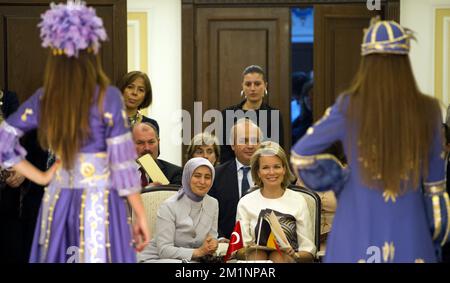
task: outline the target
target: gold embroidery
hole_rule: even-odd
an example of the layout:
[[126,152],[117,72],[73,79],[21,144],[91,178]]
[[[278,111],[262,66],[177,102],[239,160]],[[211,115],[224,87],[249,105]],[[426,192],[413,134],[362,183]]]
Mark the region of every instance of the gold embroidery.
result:
[[441,246],[443,246],[447,241],[449,235],[450,229],[450,202],[448,192],[444,193],[444,199],[446,207],[447,215],[447,225],[445,234],[443,239],[441,243]]
[[61,173],[62,167],[61,165],[57,171],[56,170],[56,175],[55,179],[59,182],[63,181],[62,180]]
[[80,256],[79,262],[82,263],[84,262],[84,251],[85,245],[84,238],[84,218],[85,212],[86,194],[86,190],[83,190],[83,193],[81,197],[82,201],[81,203],[80,216],[79,214],[80,220],[80,239],[79,258]]
[[365,263],[367,262],[363,259],[361,259],[356,262],[358,263]]
[[390,245],[390,261],[392,262],[394,260],[395,252],[395,248],[393,242],[391,242]]
[[81,173],[85,178],[89,178],[93,176],[95,174],[96,170],[93,164],[91,163],[85,162],[81,164],[81,168],[80,169]]
[[106,158],[107,157],[107,153],[103,152],[99,152],[101,153],[97,153],[96,152],[95,157],[102,158]]
[[418,259],[415,259],[415,263],[425,263],[424,259],[420,258],[416,258]]
[[316,126],[320,124],[327,119],[330,115],[331,111],[331,107],[328,107],[325,111],[324,115],[322,116],[320,120],[315,123],[314,126]]
[[27,120],[27,116],[31,115],[33,114],[33,110],[29,108],[26,108],[24,112],[21,116],[21,120],[24,122],[28,121]]
[[386,203],[390,201],[391,199],[394,204],[396,201],[397,196],[398,198],[398,194],[387,190],[383,192],[384,201],[385,201]]
[[[85,156],[80,154],[79,161],[81,163],[80,172],[84,178],[84,179],[79,182],[84,185],[93,183],[100,180],[106,180],[109,176],[109,172],[102,174],[95,174],[96,170],[95,166],[91,163],[87,162],[85,162]],[[97,153],[101,155],[105,154],[104,158],[105,156],[106,158],[106,153]]]
[[393,262],[395,254],[395,247],[393,242],[387,243],[389,242],[385,242],[382,248],[383,254],[383,260],[384,262],[388,262],[388,260],[391,262]]
[[309,127],[307,131],[307,135],[312,135],[314,132],[314,128],[313,127]]
[[293,151],[291,151],[291,161],[294,166],[299,166],[300,168],[304,168],[316,162],[316,160],[324,160],[322,159],[330,160],[330,159],[335,161],[342,169],[346,169],[348,165],[343,165],[334,155],[330,154],[319,154],[308,156],[300,155]]
[[106,253],[107,259],[106,257],[106,262],[112,262],[111,249],[110,239],[109,234],[109,201],[108,197],[109,195],[109,191],[110,190],[106,189],[104,195],[105,218],[106,219],[105,224],[105,240],[106,244],[105,245],[106,249]]
[[113,122],[113,116],[110,112],[106,112],[105,114],[104,112],[104,116],[107,120],[108,118],[108,125],[109,127],[113,127],[114,123]]
[[386,242],[385,241],[383,248],[382,246],[383,256],[383,261],[386,262],[388,261],[390,247],[388,243]]
[[129,125],[127,116],[125,110],[122,110],[122,117],[124,121],[124,124],[125,128],[129,128],[130,127]]
[[49,240],[51,235],[51,229],[54,213],[54,208],[55,208],[59,198],[59,196],[61,189],[58,189],[55,194],[53,201],[49,208],[48,216],[47,221],[47,227],[45,239],[44,244],[44,250],[43,257],[45,260],[47,253],[49,244]]
[[438,195],[433,195],[432,198],[432,202],[434,218],[434,228],[435,228],[433,236],[433,240],[436,240],[439,235],[441,231],[442,222],[441,221],[441,217],[440,200]]
[[426,186],[425,188],[425,192],[432,195],[439,194],[441,194],[445,192],[446,190],[444,186],[443,185],[441,186]]

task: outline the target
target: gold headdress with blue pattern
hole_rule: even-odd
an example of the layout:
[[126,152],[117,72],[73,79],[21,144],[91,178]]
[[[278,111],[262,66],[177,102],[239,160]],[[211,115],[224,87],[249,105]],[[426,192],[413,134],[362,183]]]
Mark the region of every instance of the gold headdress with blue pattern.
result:
[[370,27],[365,32],[361,46],[361,55],[364,56],[375,53],[382,54],[391,54],[408,55],[410,48],[410,39],[414,38],[411,31],[401,26],[394,21],[380,21],[378,16],[377,18],[372,19]]

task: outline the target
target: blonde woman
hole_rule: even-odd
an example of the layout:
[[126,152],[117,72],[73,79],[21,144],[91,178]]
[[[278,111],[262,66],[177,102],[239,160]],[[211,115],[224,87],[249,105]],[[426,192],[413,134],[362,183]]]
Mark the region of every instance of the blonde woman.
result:
[[251,159],[251,171],[253,179],[259,188],[242,197],[238,204],[236,220],[240,221],[244,244],[247,248],[256,245],[263,246],[270,245],[267,235],[262,229],[268,213],[274,212],[282,226],[291,247],[281,252],[275,250],[269,251],[252,249],[246,254],[247,260],[270,260],[277,263],[286,263],[298,261],[303,262],[311,262],[316,251],[313,238],[313,226],[306,201],[301,194],[287,188],[294,178],[290,170],[284,150],[277,144],[273,142],[263,142]]

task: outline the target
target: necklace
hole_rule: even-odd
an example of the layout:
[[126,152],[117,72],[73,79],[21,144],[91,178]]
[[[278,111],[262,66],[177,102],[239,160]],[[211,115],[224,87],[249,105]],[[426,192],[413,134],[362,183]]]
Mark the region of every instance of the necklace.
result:
[[138,112],[136,112],[136,114],[132,116],[128,117],[130,125],[133,126],[136,124],[141,122],[142,120],[142,115]]

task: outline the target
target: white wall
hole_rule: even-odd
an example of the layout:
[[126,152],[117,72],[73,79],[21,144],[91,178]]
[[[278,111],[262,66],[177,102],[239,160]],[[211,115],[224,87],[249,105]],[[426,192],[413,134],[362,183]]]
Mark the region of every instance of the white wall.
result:
[[437,7],[450,7],[450,0],[401,0],[400,5],[400,19],[401,25],[409,28],[416,32],[417,41],[412,41],[410,56],[416,78],[421,91],[434,96],[434,23],[435,19],[434,14],[434,9]]
[[181,145],[177,145],[173,139],[172,129],[179,127],[178,123],[173,120],[173,114],[181,109],[181,0],[127,0],[127,12],[146,12],[148,24],[148,74],[152,83],[153,97],[153,101],[152,105],[149,109],[148,116],[158,121],[160,127],[161,151],[160,158],[181,166]]

